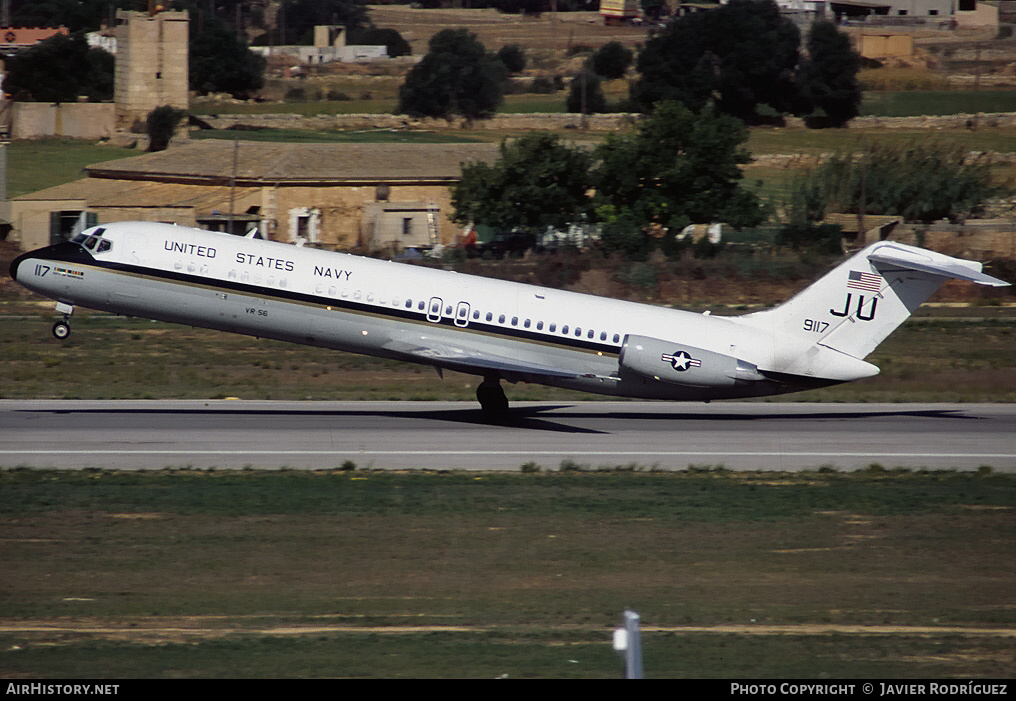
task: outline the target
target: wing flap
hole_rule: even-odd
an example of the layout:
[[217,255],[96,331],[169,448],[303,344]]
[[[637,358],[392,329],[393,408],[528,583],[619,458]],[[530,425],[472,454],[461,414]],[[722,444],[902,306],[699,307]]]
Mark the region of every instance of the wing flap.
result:
[[463,368],[468,370],[495,371],[548,377],[571,378],[579,377],[583,374],[548,365],[507,357],[465,344],[442,341],[423,335],[394,338],[382,346],[388,350],[411,356],[420,361],[451,368]]

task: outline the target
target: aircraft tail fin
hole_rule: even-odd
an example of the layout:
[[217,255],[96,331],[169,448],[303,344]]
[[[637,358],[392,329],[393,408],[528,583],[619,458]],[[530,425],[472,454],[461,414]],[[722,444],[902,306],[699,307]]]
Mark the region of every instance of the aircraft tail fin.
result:
[[[1010,284],[982,273],[982,264],[895,242],[882,241],[861,250],[787,302],[772,309],[742,317],[746,322],[771,328],[774,344],[773,369],[799,372],[805,357],[830,357],[829,350],[858,361],[867,356],[893,331],[899,326],[950,277],[992,286],[1004,286]],[[822,374],[820,369],[811,367],[806,375]]]

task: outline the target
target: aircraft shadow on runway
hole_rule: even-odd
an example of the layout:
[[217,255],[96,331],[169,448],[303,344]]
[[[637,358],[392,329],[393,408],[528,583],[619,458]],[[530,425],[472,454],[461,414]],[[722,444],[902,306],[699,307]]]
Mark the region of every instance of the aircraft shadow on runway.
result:
[[146,408],[142,407],[116,408],[27,409],[26,412],[76,415],[97,414],[129,415],[139,417],[153,415],[250,417],[362,417],[397,418],[476,425],[501,426],[506,428],[568,433],[607,434],[612,431],[589,428],[574,424],[603,420],[642,422],[651,421],[713,423],[717,422],[798,421],[843,421],[890,417],[977,420],[983,418],[964,414],[962,409],[904,409],[878,410],[866,409],[810,412],[777,410],[771,412],[753,413],[733,409],[729,412],[672,412],[617,411],[589,412],[575,410],[575,405],[514,406],[503,419],[493,420],[483,414],[478,408],[470,407],[444,409],[417,407],[410,409],[255,409],[246,407],[226,408],[218,407],[196,408]]

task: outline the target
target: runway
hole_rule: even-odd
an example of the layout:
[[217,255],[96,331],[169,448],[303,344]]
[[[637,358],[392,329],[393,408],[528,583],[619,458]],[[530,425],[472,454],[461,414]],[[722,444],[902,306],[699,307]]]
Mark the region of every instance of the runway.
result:
[[183,467],[332,469],[352,460],[358,468],[409,469],[516,470],[532,460],[548,471],[567,459],[592,468],[635,463],[643,468],[684,469],[690,465],[726,467],[737,470],[797,470],[827,466],[850,471],[877,462],[886,467],[972,470],[986,464],[999,471],[1016,471],[1016,405],[1000,404],[632,403],[626,402],[514,403],[512,418],[500,426],[486,423],[475,404],[460,402],[323,402],[190,400],[100,401],[0,400],[0,465],[71,468],[98,467],[145,469]]

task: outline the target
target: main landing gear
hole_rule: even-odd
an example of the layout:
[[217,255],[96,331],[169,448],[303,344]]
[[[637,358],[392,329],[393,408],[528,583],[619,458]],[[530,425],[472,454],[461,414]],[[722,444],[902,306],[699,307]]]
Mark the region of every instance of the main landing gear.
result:
[[66,319],[54,323],[51,330],[53,336],[59,340],[65,340],[70,334],[71,329]]
[[487,376],[477,388],[476,395],[481,407],[484,416],[491,419],[502,419],[508,414],[508,400],[500,384],[500,378],[496,376]]
[[71,331],[69,323],[70,317],[73,312],[73,306],[58,302],[56,305],[56,310],[63,314],[63,318],[53,324],[51,331],[54,337],[60,340],[64,340],[69,337]]

